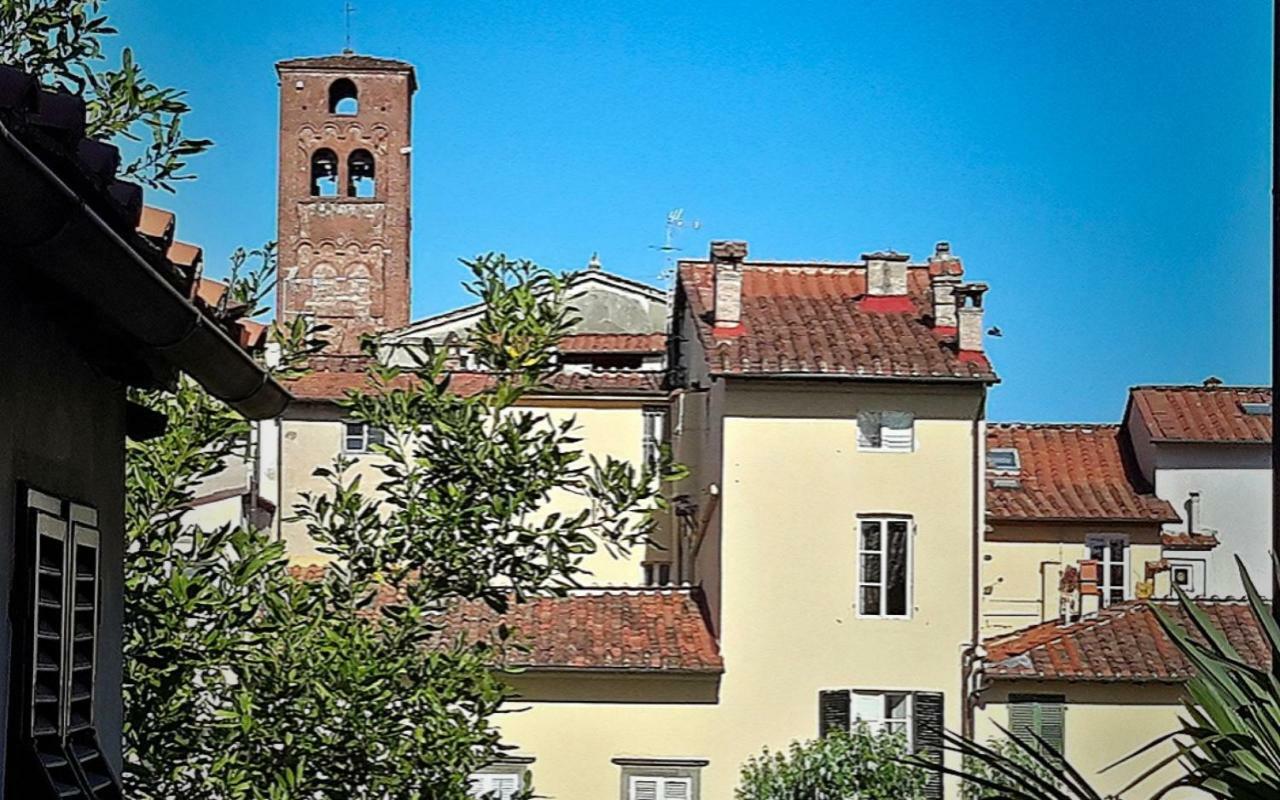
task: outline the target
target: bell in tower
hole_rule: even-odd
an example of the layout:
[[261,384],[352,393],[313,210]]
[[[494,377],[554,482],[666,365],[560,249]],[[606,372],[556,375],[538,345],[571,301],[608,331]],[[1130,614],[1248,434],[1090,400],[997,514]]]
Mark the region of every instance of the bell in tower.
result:
[[302,315],[331,326],[328,354],[358,354],[361,336],[407,326],[410,312],[410,160],[411,100],[416,87],[414,68],[406,62],[348,54],[323,57],[291,59],[277,63],[281,92],[279,159],[278,229],[280,278],[277,294],[277,318],[287,323]]

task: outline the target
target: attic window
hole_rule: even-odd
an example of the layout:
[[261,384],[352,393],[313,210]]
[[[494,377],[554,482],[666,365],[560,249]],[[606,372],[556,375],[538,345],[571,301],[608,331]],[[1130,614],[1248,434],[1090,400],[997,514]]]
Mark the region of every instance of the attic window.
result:
[[1272,404],[1260,402],[1246,402],[1241,404],[1241,408],[1246,415],[1257,416],[1272,416]]
[[990,472],[1015,474],[1020,471],[1020,459],[1018,450],[1013,448],[996,448],[988,451],[986,456],[987,468]]

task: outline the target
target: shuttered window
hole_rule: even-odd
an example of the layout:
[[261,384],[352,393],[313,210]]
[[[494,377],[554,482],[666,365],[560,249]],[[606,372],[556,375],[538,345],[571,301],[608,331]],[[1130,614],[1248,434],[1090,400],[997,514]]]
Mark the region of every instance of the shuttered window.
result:
[[1037,741],[1037,737],[1052,749],[1044,755],[1063,755],[1065,751],[1065,697],[1060,695],[1011,695],[1009,703],[1009,729],[1013,736],[1030,745],[1045,750]]
[[510,800],[515,797],[521,786],[521,773],[514,771],[509,772],[495,772],[477,773],[471,776],[470,796],[486,800]]
[[863,411],[858,413],[857,420],[858,438],[857,443],[859,451],[884,452],[912,452],[915,446],[914,433],[914,416],[911,412],[889,411]]
[[105,760],[95,726],[95,682],[99,612],[99,536],[97,512],[91,507],[66,501],[27,487],[20,488],[21,527],[18,556],[15,626],[18,635],[14,674],[22,683],[11,713],[21,715],[13,728],[20,732],[9,760],[13,774],[29,774],[43,793],[23,796],[114,800],[121,797],[118,781]]
[[[932,692],[892,692],[861,690],[832,690],[819,692],[819,736],[825,736],[837,729],[848,730],[855,720],[861,719],[880,729],[907,734],[912,752],[941,765],[943,756],[944,694]],[[941,772],[931,772],[927,779],[924,796],[928,800],[941,800],[943,793],[943,781]]]
[[633,775],[630,779],[628,800],[692,800],[692,779],[687,777],[672,777]]

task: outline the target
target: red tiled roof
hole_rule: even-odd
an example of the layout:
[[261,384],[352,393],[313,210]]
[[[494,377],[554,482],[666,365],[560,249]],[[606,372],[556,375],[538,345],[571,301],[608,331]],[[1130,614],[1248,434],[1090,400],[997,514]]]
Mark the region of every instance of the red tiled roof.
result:
[[[595,395],[629,395],[660,396],[664,390],[664,373],[655,371],[620,371],[558,372],[549,377],[547,388],[539,394]],[[349,391],[368,390],[371,386],[364,371],[365,361],[357,356],[348,358],[330,357],[311,372],[299,378],[285,383],[286,387],[295,398],[305,401],[330,401],[340,399]],[[494,378],[490,374],[475,372],[454,372],[449,389],[464,395],[470,395],[494,386]],[[403,387],[412,385],[413,377],[401,376],[397,385]]]
[[[1116,425],[1005,424],[989,424],[987,431],[987,449],[1012,448],[1018,451],[1021,471],[1015,476],[988,476],[987,499],[987,518],[992,521],[1019,520],[1059,521],[1080,520],[1174,522],[1180,520],[1172,506],[1149,491],[1132,465],[1124,449],[1121,428]],[[1004,477],[1017,478],[1017,487],[1002,486]]]
[[1131,411],[1139,413],[1155,442],[1271,443],[1273,426],[1271,414],[1253,415],[1244,413],[1242,403],[1272,403],[1272,390],[1267,387],[1203,386],[1182,385],[1178,386],[1142,386],[1131,389],[1126,418]]
[[576,591],[564,597],[538,597],[513,606],[501,616],[479,601],[459,604],[442,615],[445,632],[458,634],[470,640],[489,640],[500,622],[513,629],[512,642],[524,645],[507,650],[505,667],[554,670],[567,669],[653,672],[723,673],[723,662],[696,593],[690,589],[629,589]]
[[1216,535],[1200,533],[1190,534],[1183,532],[1162,531],[1161,536],[1163,549],[1168,550],[1186,551],[1215,549],[1218,545],[1219,541]]
[[988,359],[980,354],[959,355],[954,344],[954,331],[935,331],[923,318],[930,306],[928,298],[930,268],[913,265],[908,270],[909,297],[879,309],[862,301],[866,292],[866,267],[860,264],[835,265],[747,262],[742,265],[742,326],[731,336],[716,333],[712,325],[714,266],[708,261],[684,261],[679,264],[679,284],[696,320],[697,331],[712,373],[734,375],[813,374],[876,378],[936,378],[993,381],[997,378]]
[[[1065,626],[1054,620],[986,641],[988,678],[1106,682],[1155,682],[1180,683],[1194,676],[1194,670],[1164,632],[1151,609],[1154,605],[1172,616],[1187,630],[1188,620],[1175,601],[1127,601],[1101,610],[1096,616]],[[1201,600],[1196,603],[1225,635],[1232,646],[1252,665],[1263,670],[1270,669],[1270,651],[1264,634],[1245,601]]]
[[588,334],[572,334],[564,337],[559,344],[559,349],[564,352],[579,353],[663,353],[667,346],[667,338],[665,334]]

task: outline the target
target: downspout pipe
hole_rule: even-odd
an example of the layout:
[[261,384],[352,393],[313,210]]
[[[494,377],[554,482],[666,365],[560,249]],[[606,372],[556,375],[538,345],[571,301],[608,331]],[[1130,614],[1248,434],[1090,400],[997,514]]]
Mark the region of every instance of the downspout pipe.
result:
[[[206,317],[0,120],[0,217],[9,231],[45,231],[36,239],[12,246],[30,264],[37,265],[38,275],[85,305],[92,313],[177,370],[187,373],[210,393],[250,420],[279,416],[292,397],[220,327]],[[60,219],[59,225],[50,226],[50,219]]]

